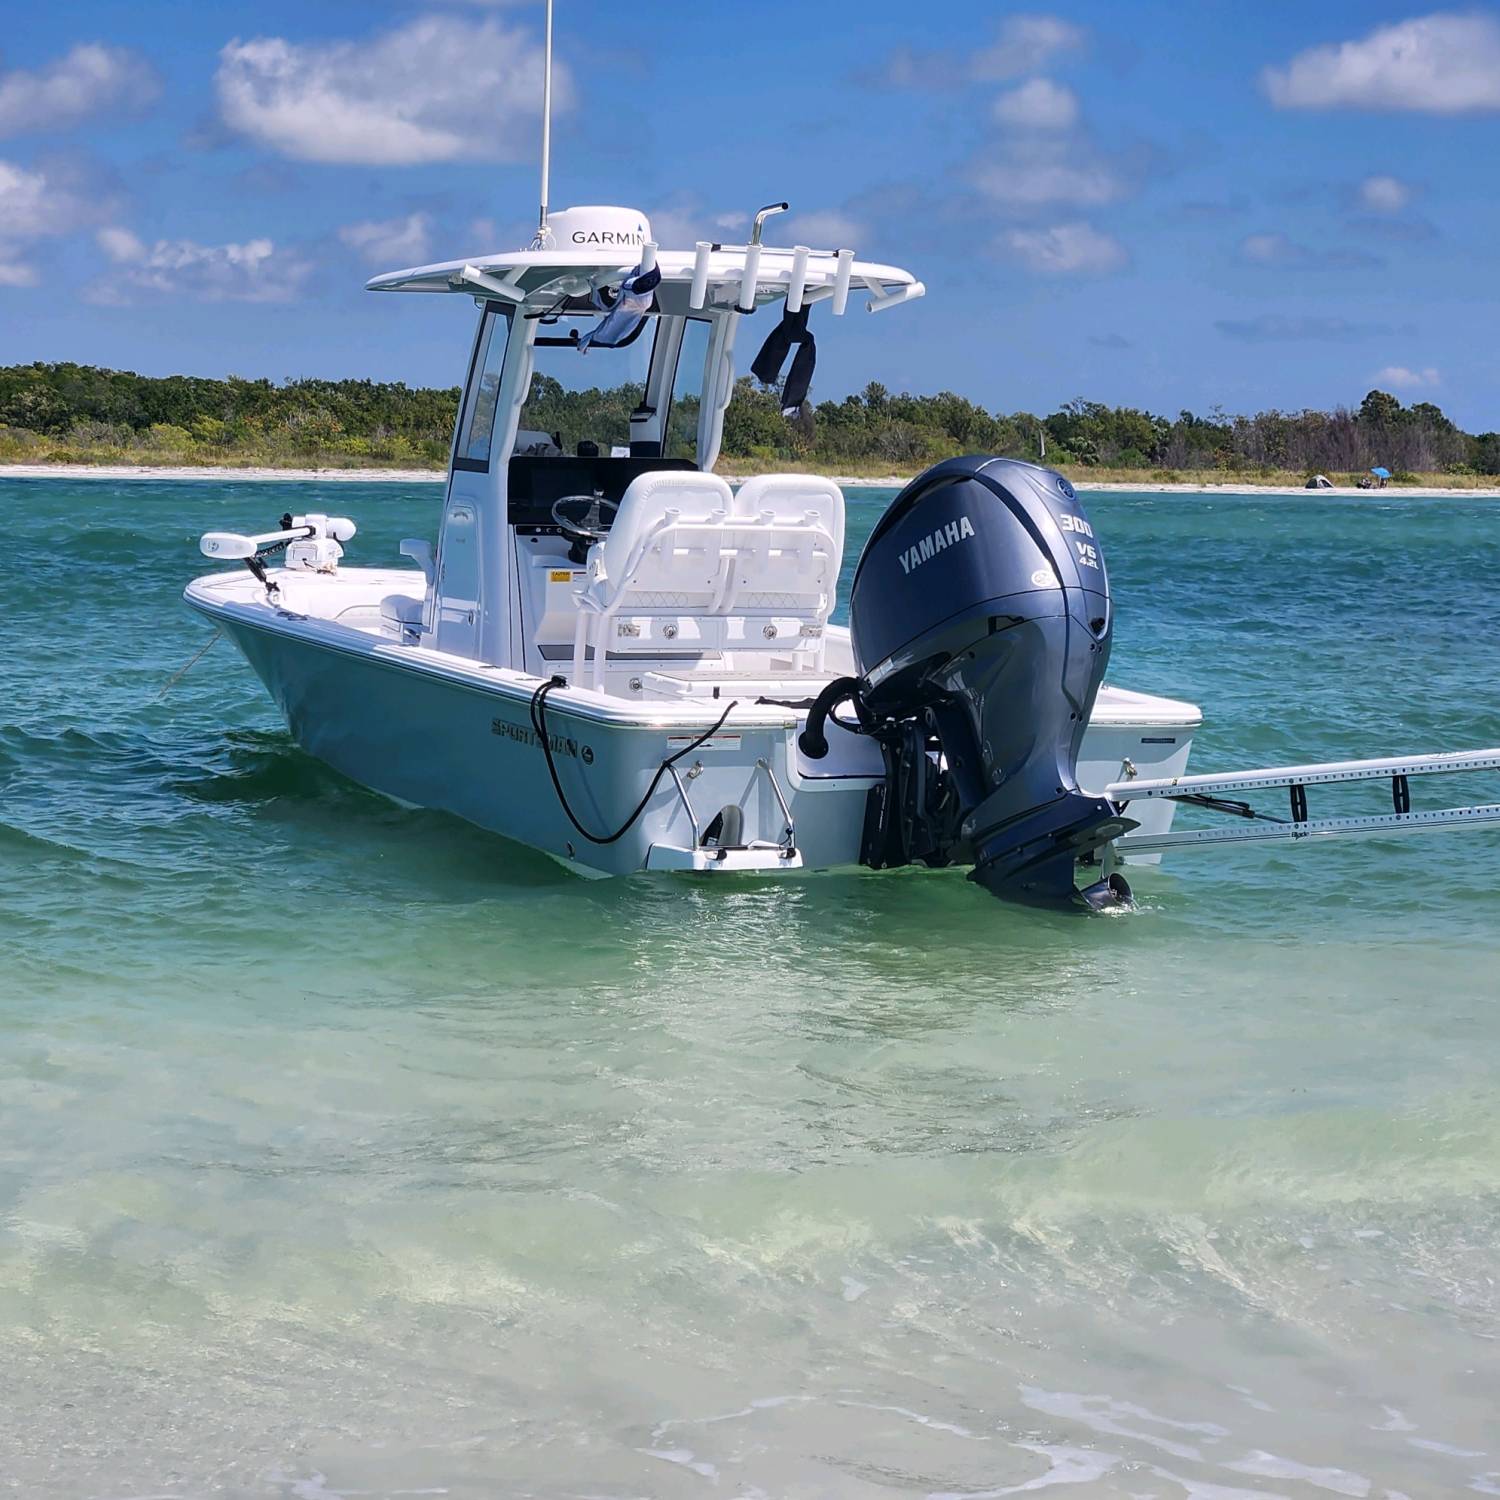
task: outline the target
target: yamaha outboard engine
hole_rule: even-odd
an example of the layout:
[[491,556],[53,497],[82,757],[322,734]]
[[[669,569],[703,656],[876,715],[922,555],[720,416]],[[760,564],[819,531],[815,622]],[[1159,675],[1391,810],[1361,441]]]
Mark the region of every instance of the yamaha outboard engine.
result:
[[972,878],[1000,897],[1030,904],[1108,906],[1129,901],[1127,884],[1116,874],[1080,892],[1074,882],[1075,862],[1136,825],[1107,800],[1081,791],[1074,774],[1078,751],[1109,656],[1112,621],[1104,559],[1069,481],[1051,470],[1004,458],[966,457],[934,465],[905,488],[877,524],[859,560],[851,592],[851,635],[858,677],[830,684],[810,714],[801,746],[815,758],[826,751],[823,723],[836,703],[852,701],[861,731],[877,738],[885,755],[886,781],[871,794],[861,859],[870,866],[973,862]]

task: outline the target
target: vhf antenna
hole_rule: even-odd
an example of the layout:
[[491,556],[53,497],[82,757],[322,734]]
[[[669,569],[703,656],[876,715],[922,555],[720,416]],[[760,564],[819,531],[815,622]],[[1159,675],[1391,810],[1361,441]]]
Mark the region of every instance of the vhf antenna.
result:
[[552,79],[553,0],[546,0],[545,15],[543,95],[542,102],[542,139],[539,224],[533,248],[544,249],[551,245],[551,235],[548,223],[550,152],[550,130]]

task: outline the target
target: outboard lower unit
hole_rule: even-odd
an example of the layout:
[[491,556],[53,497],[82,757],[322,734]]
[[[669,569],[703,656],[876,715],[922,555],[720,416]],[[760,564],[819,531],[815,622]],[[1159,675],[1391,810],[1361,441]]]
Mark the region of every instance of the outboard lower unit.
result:
[[966,457],[933,466],[903,489],[877,524],[860,557],[851,592],[851,635],[858,676],[830,684],[810,714],[801,747],[812,757],[826,752],[825,719],[839,702],[852,702],[860,730],[882,744],[887,778],[870,796],[861,860],[872,867],[972,862],[971,878],[1002,898],[1033,905],[1113,906],[1129,901],[1129,887],[1113,874],[1080,892],[1074,884],[1075,862],[1136,825],[1105,798],[1083,793],[1074,774],[1078,752],[1108,659],[1113,618],[1103,557],[1070,483],[1054,471],[1004,458]]

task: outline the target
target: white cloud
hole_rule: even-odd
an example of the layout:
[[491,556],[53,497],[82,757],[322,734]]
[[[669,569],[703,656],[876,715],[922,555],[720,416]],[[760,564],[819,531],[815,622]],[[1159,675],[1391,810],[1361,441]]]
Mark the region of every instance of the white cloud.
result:
[[40,277],[35,267],[18,258],[16,251],[4,245],[0,245],[0,287],[11,288],[29,287],[38,284]]
[[[405,165],[466,159],[513,160],[534,155],[532,119],[540,113],[542,52],[529,33],[491,19],[475,22],[450,16],[426,16],[363,41],[298,44],[276,37],[231,42],[222,50],[216,80],[221,116],[228,127],[291,158],[328,163]],[[571,77],[564,65],[554,62],[553,110],[564,112],[574,100]]]
[[1015,128],[1045,130],[1066,130],[1075,125],[1079,115],[1079,100],[1071,89],[1045,78],[1034,78],[998,96],[993,102],[992,113],[996,121]]
[[70,126],[96,113],[131,112],[149,105],[160,93],[160,81],[153,67],[139,54],[131,50],[87,42],[73,47],[63,58],[35,71],[14,70],[0,74],[0,137]]
[[869,229],[862,221],[846,213],[835,210],[815,210],[793,215],[784,222],[784,229],[773,219],[767,225],[767,238],[780,245],[801,244],[817,249],[857,249],[868,237]]
[[1441,382],[1438,370],[1432,367],[1415,370],[1402,366],[1387,366],[1376,373],[1372,380],[1377,387],[1390,387],[1396,389],[1417,389],[1437,386]]
[[471,243],[494,249],[501,245],[500,233],[494,218],[486,216],[480,216],[472,220],[467,227],[466,236]]
[[1500,21],[1484,13],[1440,12],[1376,28],[1362,39],[1314,47],[1295,56],[1284,66],[1264,69],[1261,84],[1277,107],[1309,109],[1352,108],[1389,111],[1404,110],[1448,115],[1500,109]]
[[0,233],[12,242],[69,232],[87,219],[88,205],[79,195],[53,181],[45,170],[30,170],[0,159]]
[[380,221],[363,221],[342,227],[338,232],[339,239],[368,263],[392,266],[410,266],[424,262],[429,257],[431,238],[431,220],[428,214],[418,211],[403,217]]
[[[743,239],[749,232],[750,216],[743,212],[715,212],[705,207],[700,199],[689,193],[676,193],[665,202],[652,206],[648,213],[653,235],[659,245],[680,249],[690,249],[699,240],[721,241],[730,238]],[[781,229],[788,221],[780,217],[768,220],[766,231],[767,240],[780,244],[786,242],[786,233]]]
[[691,248],[699,239],[717,239],[721,237],[711,232],[712,226],[705,211],[694,201],[680,197],[669,204],[651,209],[648,214],[653,237],[659,245],[674,248]]
[[144,260],[148,253],[147,248],[141,240],[129,230],[118,227],[104,227],[97,232],[96,241],[109,259],[116,264],[132,263]]
[[1246,237],[1241,243],[1240,252],[1244,259],[1263,264],[1282,264],[1295,259],[1301,247],[1295,246],[1284,233],[1258,233]]
[[86,223],[96,214],[95,206],[86,195],[55,179],[46,169],[32,170],[0,159],[0,286],[12,288],[37,284],[40,274],[23,256],[30,241],[68,233]]
[[960,53],[902,47],[893,52],[878,71],[877,80],[891,87],[949,89],[957,82],[1002,81],[1042,70],[1063,54],[1080,49],[1088,39],[1085,30],[1058,17],[1042,14],[1022,14],[1006,17],[999,24],[993,43]]
[[96,237],[101,250],[116,268],[89,289],[92,301],[118,304],[138,292],[170,294],[205,301],[286,302],[294,299],[314,267],[293,250],[277,249],[272,239],[260,237],[241,244],[204,245],[188,240],[159,240],[149,246],[128,230],[106,227]]
[[1000,24],[996,42],[975,54],[972,60],[973,76],[983,80],[996,80],[1020,76],[1047,67],[1058,55],[1082,48],[1087,37],[1083,29],[1058,17],[1040,14],[1017,14],[1005,18]]
[[1003,205],[1024,210],[1059,203],[1079,208],[1113,202],[1126,195],[1129,186],[1110,163],[1073,143],[1025,135],[1002,140],[977,159],[970,170],[971,183],[984,195]]
[[1366,178],[1358,185],[1357,195],[1360,205],[1371,212],[1386,213],[1398,213],[1407,207],[1413,195],[1411,185],[1391,175],[1377,174]]
[[1044,274],[1100,274],[1121,268],[1129,257],[1118,240],[1082,221],[1035,229],[1013,229],[1002,234],[997,242],[1001,251],[1033,271]]
[[1361,250],[1337,249],[1318,249],[1302,244],[1279,232],[1264,232],[1248,235],[1241,243],[1239,248],[1242,259],[1254,264],[1290,269],[1313,270],[1353,270],[1376,267],[1384,263],[1380,258]]

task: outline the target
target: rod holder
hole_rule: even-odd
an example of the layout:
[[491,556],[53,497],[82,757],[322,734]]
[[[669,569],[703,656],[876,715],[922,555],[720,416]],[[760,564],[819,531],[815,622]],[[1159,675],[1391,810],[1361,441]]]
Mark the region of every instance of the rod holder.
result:
[[490,295],[514,303],[522,303],[525,299],[525,294],[516,286],[500,279],[470,264],[466,264],[458,274],[457,281],[478,287]]
[[840,249],[837,253],[837,266],[832,295],[832,315],[841,316],[846,312],[854,254],[851,249]]
[[892,293],[871,298],[867,306],[867,312],[877,313],[924,296],[926,291],[924,283],[917,281],[908,284]]
[[799,245],[794,247],[792,265],[786,297],[786,308],[788,312],[795,313],[801,310],[805,290],[810,247]]
[[737,306],[742,313],[754,310],[759,266],[762,247],[757,243],[752,243],[746,247],[744,254],[744,264]]
[[657,260],[658,244],[653,241],[646,241],[642,247],[640,262],[641,273],[648,273],[656,267]]
[[710,259],[712,248],[711,242],[697,241],[689,301],[690,307],[695,310],[702,309],[706,299]]

